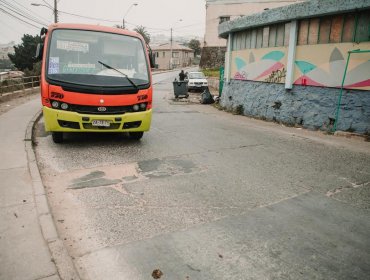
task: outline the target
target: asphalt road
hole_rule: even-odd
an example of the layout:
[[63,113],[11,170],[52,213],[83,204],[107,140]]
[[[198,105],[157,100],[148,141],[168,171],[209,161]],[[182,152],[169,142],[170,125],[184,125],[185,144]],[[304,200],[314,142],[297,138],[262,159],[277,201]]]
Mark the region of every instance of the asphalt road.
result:
[[251,119],[220,111],[209,105],[173,101],[172,82],[175,73],[155,75],[154,109],[152,127],[140,142],[131,141],[126,135],[104,134],[70,134],[62,145],[53,144],[50,134],[44,133],[42,119],[37,126],[36,154],[58,231],[68,250],[82,279],[153,279],[153,270],[163,279],[369,279],[370,268],[370,143],[355,139],[347,139]]

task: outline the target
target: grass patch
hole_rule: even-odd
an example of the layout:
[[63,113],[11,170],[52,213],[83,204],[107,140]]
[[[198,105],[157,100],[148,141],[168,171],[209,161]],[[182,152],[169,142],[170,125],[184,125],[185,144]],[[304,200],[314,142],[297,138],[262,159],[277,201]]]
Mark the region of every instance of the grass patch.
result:
[[201,70],[204,74],[206,77],[214,77],[219,78],[220,73],[219,68],[212,68],[210,69],[203,69]]

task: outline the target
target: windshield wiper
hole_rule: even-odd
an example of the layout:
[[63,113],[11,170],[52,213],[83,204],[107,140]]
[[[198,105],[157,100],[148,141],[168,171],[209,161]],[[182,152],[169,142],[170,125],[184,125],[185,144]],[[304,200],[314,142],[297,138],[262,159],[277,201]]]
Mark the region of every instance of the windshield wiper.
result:
[[97,62],[99,63],[105,67],[109,69],[113,70],[121,74],[129,81],[131,85],[135,87],[136,90],[138,90],[138,86],[128,77],[128,75],[111,66],[104,63],[100,61]]

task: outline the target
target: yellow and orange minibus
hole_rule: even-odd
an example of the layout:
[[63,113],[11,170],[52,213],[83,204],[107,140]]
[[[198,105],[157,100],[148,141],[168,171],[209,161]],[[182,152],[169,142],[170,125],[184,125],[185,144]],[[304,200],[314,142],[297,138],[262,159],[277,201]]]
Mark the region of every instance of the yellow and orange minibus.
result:
[[151,122],[152,110],[152,86],[151,65],[154,65],[150,49],[140,34],[119,28],[77,24],[54,24],[40,31],[44,42],[38,45],[37,56],[42,59],[42,66],[40,86],[45,130],[52,133],[52,138],[55,143],[63,143],[63,132],[127,132],[132,139],[138,140],[142,138],[144,132],[149,130]]

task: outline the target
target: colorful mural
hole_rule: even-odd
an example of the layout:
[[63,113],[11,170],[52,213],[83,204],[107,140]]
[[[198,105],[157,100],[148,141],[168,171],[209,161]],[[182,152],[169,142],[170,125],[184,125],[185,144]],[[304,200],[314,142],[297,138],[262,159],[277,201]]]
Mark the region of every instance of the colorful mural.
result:
[[245,80],[249,80],[269,82],[278,83],[285,83],[286,66],[285,68],[286,60],[286,48],[272,49],[259,49],[245,50],[236,52],[233,56],[232,75],[234,79]]
[[[345,67],[347,59],[348,51],[357,49],[366,50],[370,50],[370,43],[353,44],[351,43],[342,43],[340,44],[326,44],[297,46],[294,73],[294,84],[299,85],[331,87],[341,87]],[[266,48],[264,49],[252,49],[236,51],[232,53],[231,75],[234,79],[243,80],[249,80],[276,83],[285,83],[286,69],[286,64],[288,48]],[[366,90],[370,90],[370,53],[363,53],[359,54],[352,54],[347,72],[344,87],[348,88]]]
[[[294,84],[301,85],[332,87],[341,87],[348,54],[348,51],[356,49],[370,49],[370,44],[353,45],[353,44],[344,43],[342,44],[310,45],[306,46],[298,46],[297,49],[295,65],[295,80]],[[370,90],[370,53],[363,53],[359,54],[352,54],[348,67],[344,87],[347,88]]]

